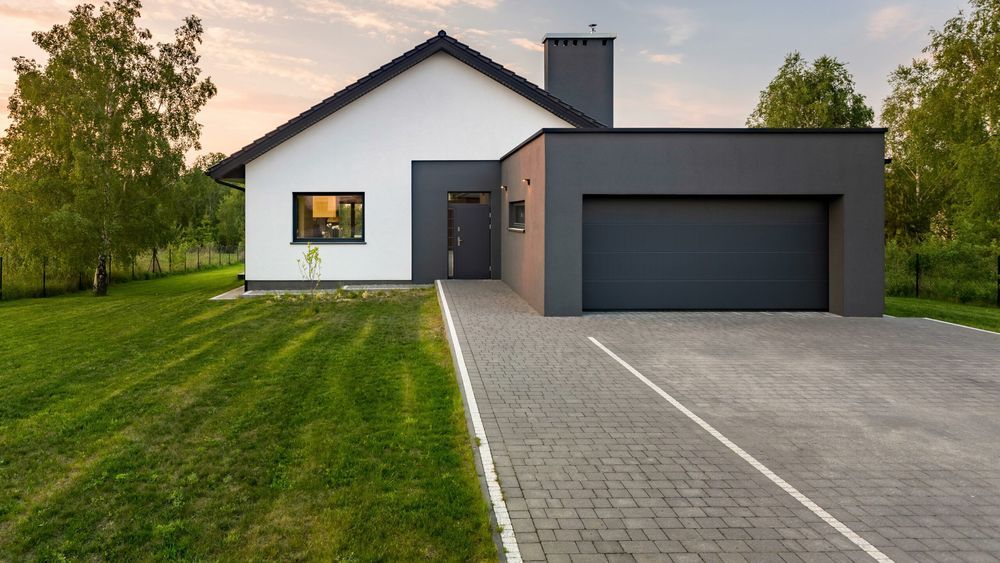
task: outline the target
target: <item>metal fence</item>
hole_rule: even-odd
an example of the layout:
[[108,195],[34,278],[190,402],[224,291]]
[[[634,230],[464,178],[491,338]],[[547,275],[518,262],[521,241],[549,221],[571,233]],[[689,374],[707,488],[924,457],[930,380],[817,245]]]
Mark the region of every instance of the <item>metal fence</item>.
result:
[[886,292],[891,296],[914,297],[1000,307],[1000,257],[994,249],[960,248],[944,248],[921,252],[909,252],[889,249],[886,259]]
[[[112,284],[220,267],[243,262],[245,258],[245,249],[241,246],[201,246],[197,247],[169,247],[148,252],[132,257],[111,256],[108,267],[110,284]],[[65,267],[57,265],[57,261],[44,258],[32,260],[9,255],[0,257],[0,300],[6,300],[30,297],[47,297],[60,294],[93,289],[93,268],[86,271],[69,271]]]

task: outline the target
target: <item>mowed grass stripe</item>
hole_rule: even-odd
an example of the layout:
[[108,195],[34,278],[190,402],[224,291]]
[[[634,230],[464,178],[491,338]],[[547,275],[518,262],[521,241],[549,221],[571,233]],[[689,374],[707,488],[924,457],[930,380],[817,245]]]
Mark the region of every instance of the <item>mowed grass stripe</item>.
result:
[[[17,401],[5,405],[0,429],[0,558],[222,559],[495,560],[484,500],[480,496],[457,388],[433,292],[421,291],[314,305],[303,300],[210,302],[206,298],[233,286],[234,268],[116,287],[112,298],[71,297],[0,305],[0,333],[11,370],[0,371],[0,389],[17,391]],[[64,342],[54,355],[37,354],[38,347],[10,344],[26,335]],[[104,331],[84,319],[131,324]],[[64,318],[49,310],[38,316],[39,303],[60,307]],[[41,319],[42,325],[19,331],[33,319]]]

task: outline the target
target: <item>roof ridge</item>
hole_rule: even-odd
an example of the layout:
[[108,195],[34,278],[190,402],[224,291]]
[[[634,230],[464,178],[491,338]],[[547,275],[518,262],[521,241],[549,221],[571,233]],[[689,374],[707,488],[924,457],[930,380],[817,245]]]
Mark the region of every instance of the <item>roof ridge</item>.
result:
[[[225,178],[230,173],[242,169],[246,163],[260,156],[279,144],[359,98],[440,50],[444,50],[462,62],[532,101],[575,126],[600,128],[604,125],[566,102],[441,30],[438,33],[310,107],[269,132],[251,142],[207,170],[207,174],[217,179]],[[469,56],[468,60],[463,59],[462,54]],[[424,52],[428,55],[418,59]]]

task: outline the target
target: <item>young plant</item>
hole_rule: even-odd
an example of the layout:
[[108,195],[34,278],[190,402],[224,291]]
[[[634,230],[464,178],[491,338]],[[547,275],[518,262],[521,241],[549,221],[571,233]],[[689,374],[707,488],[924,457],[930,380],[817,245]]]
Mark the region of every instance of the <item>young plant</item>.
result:
[[297,263],[301,274],[304,280],[310,283],[310,292],[314,298],[319,287],[321,279],[321,272],[322,260],[317,247],[314,247],[310,242],[307,246],[302,259],[297,259]]

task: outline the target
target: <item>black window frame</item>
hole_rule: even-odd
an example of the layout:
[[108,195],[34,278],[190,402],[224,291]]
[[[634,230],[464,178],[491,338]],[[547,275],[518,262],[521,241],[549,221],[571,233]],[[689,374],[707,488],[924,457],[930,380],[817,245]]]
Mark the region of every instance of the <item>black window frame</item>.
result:
[[[511,230],[523,232],[525,230],[526,216],[526,206],[524,200],[510,201],[508,207],[508,229]],[[515,222],[515,208],[520,206],[524,211],[524,221],[520,223]]]
[[[292,235],[292,244],[364,244],[366,240],[365,236],[366,226],[365,192],[326,192],[311,191],[307,192],[292,192],[292,223],[291,227]],[[310,237],[302,238],[298,237],[297,231],[298,219],[298,211],[297,198],[301,196],[356,196],[361,198],[362,214],[361,237],[346,239],[314,238]]]

